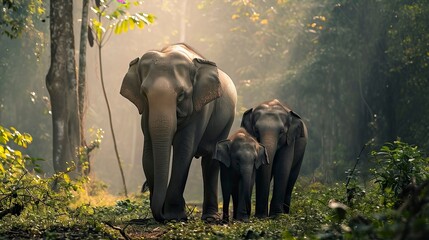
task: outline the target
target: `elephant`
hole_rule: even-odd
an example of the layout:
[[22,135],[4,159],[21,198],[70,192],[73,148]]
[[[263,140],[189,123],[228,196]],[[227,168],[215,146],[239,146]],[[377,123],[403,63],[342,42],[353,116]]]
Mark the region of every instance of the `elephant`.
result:
[[167,46],[160,50],[154,50],[144,53],[142,57],[132,60],[122,82],[120,93],[135,105],[141,115],[141,126],[144,137],[144,146],[142,159],[144,172],[150,193],[150,206],[154,219],[159,222],[174,220],[183,221],[187,220],[185,209],[185,201],[183,194],[189,171],[191,161],[194,157],[198,158],[203,157],[201,161],[204,193],[202,219],[208,221],[217,220],[218,204],[218,193],[219,163],[211,158],[217,142],[227,137],[234,120],[237,97],[235,85],[227,74],[219,69],[215,63],[205,59],[188,45],[180,43]]
[[261,165],[268,164],[268,157],[265,147],[259,144],[256,139],[247,132],[244,128],[241,128],[233,134],[227,139],[217,143],[213,158],[220,162],[220,171],[223,202],[223,215],[222,219],[225,223],[229,221],[229,207],[230,197],[232,194],[233,202],[233,218],[242,221],[248,221],[251,213],[251,201],[252,191],[255,180],[256,169],[259,169]]
[[[292,191],[298,177],[306,148],[308,136],[307,128],[301,117],[289,108],[276,99],[261,103],[254,108],[251,108],[244,112],[241,123],[241,127],[243,127],[263,145],[266,147],[269,159],[269,164],[261,167],[256,173],[256,197],[255,216],[259,218],[274,217],[284,213],[289,213],[291,200]],[[268,205],[271,181],[273,178],[273,190],[268,215]]]

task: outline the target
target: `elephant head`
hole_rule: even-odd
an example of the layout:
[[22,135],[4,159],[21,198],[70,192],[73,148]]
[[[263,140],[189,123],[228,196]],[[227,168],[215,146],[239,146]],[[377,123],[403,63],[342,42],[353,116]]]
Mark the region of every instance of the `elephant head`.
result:
[[130,62],[128,71],[123,80],[120,93],[134,104],[142,116],[142,129],[146,139],[150,141],[153,153],[153,163],[144,166],[146,174],[146,168],[154,168],[147,171],[154,173],[152,177],[146,175],[151,196],[151,207],[155,220],[163,221],[162,212],[168,185],[170,157],[170,151],[173,139],[178,129],[186,125],[188,119],[192,117],[194,113],[202,111],[205,105],[222,95],[222,89],[218,73],[218,69],[215,63],[199,58],[196,54],[182,45],[172,45],[174,46],[160,51],[150,51],[144,54],[141,58],[137,58]]
[[275,156],[276,150],[287,144],[291,144],[294,140],[299,131],[299,124],[294,123],[293,118],[300,118],[297,114],[282,104],[276,99],[273,100],[263,103],[254,108],[248,109],[243,115],[241,126],[245,129],[263,145],[267,148],[269,159],[271,163]]
[[[250,213],[252,190],[255,178],[255,172],[260,166],[268,164],[268,156],[265,147],[260,144],[249,134],[242,128],[228,138],[217,143],[213,158],[219,161],[227,168],[232,168],[230,172],[236,176],[235,179],[239,179],[237,183],[221,183],[226,184],[238,184],[238,200],[237,213],[234,214],[238,220],[248,220]],[[225,179],[221,179],[221,181],[226,181]],[[229,178],[230,180],[234,178]]]

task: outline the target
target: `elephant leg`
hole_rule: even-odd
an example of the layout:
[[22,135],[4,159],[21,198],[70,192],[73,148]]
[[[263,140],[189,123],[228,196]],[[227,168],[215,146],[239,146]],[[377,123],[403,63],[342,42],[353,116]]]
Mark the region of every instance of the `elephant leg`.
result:
[[234,175],[232,179],[232,189],[233,207],[233,219],[237,219],[238,208],[239,202],[239,177],[236,175]]
[[232,185],[233,183],[231,177],[231,169],[228,168],[222,164],[220,166],[221,186],[222,190],[223,206],[223,213],[222,220],[225,222],[229,222],[229,209],[230,199],[232,191]]
[[278,150],[276,156],[274,160],[273,173],[274,181],[273,192],[271,201],[270,206],[270,212],[269,216],[274,217],[284,212],[284,198],[286,193],[286,189],[288,185],[288,181],[290,177],[290,174],[293,162],[294,152],[294,144],[289,146],[285,146]]
[[268,217],[268,202],[270,189],[271,177],[271,173],[273,164],[271,163],[268,165],[262,166],[257,170],[256,175],[255,183],[256,187],[256,200],[255,213],[255,217],[259,218],[263,218]]
[[307,143],[307,138],[302,137],[296,140],[295,143],[294,155],[294,159],[289,178],[284,200],[284,213],[289,213],[290,211],[291,198],[293,189],[298,177],[302,163]]
[[[173,159],[170,179],[169,184],[167,191],[165,203],[164,208],[164,216],[166,220],[186,220],[187,218],[185,207],[185,200],[183,196],[184,191],[188,176],[190,166],[192,159],[192,148],[188,148],[182,144],[180,147],[173,147]],[[175,143],[174,146],[178,146]]]
[[218,207],[218,189],[219,163],[217,160],[213,160],[211,154],[208,154],[204,156],[203,155],[201,164],[202,166],[202,171],[204,190],[203,211],[202,216],[202,220],[213,220],[217,219]]

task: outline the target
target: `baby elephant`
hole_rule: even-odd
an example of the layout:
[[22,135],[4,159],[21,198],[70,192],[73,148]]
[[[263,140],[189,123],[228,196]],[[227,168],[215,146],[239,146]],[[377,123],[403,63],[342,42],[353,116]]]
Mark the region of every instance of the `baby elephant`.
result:
[[241,128],[227,139],[217,143],[213,158],[221,162],[220,167],[221,181],[223,200],[223,221],[228,222],[229,220],[229,205],[230,197],[232,194],[233,204],[233,218],[242,221],[248,221],[251,213],[251,199],[252,191],[255,179],[256,170],[263,164],[268,164],[268,157],[265,147],[259,144],[256,139],[251,136],[244,128]]

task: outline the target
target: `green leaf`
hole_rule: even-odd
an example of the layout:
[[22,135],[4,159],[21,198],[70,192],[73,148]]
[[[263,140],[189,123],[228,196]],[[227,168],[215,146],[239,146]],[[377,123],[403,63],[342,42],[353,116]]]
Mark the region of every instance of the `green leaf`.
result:
[[7,159],[6,152],[4,147],[0,145],[0,159],[2,160],[6,160]]
[[141,21],[137,21],[137,26],[141,29],[145,28],[144,27],[144,23]]
[[128,31],[128,25],[126,20],[122,20],[124,21],[121,21],[121,29],[123,33],[124,31],[124,33]]
[[151,14],[149,14],[147,15],[147,19],[150,23],[154,23],[156,18],[155,15]]
[[66,184],[70,183],[70,176],[69,178],[68,174],[63,174],[63,176],[62,176],[64,181],[66,182],[64,183],[68,183]]
[[121,31],[120,22],[116,24],[115,25],[114,33],[117,34],[119,34],[123,31]]
[[96,33],[98,42],[101,42],[103,35],[103,29],[100,25],[100,27],[96,28]]
[[15,150],[14,153],[15,156],[19,158],[22,158],[22,154],[21,151]]
[[135,26],[135,24],[134,19],[130,18],[129,20],[128,18],[129,28],[130,30],[134,30]]
[[121,13],[117,10],[113,12],[110,16],[114,19],[118,19],[121,14],[119,14]]

